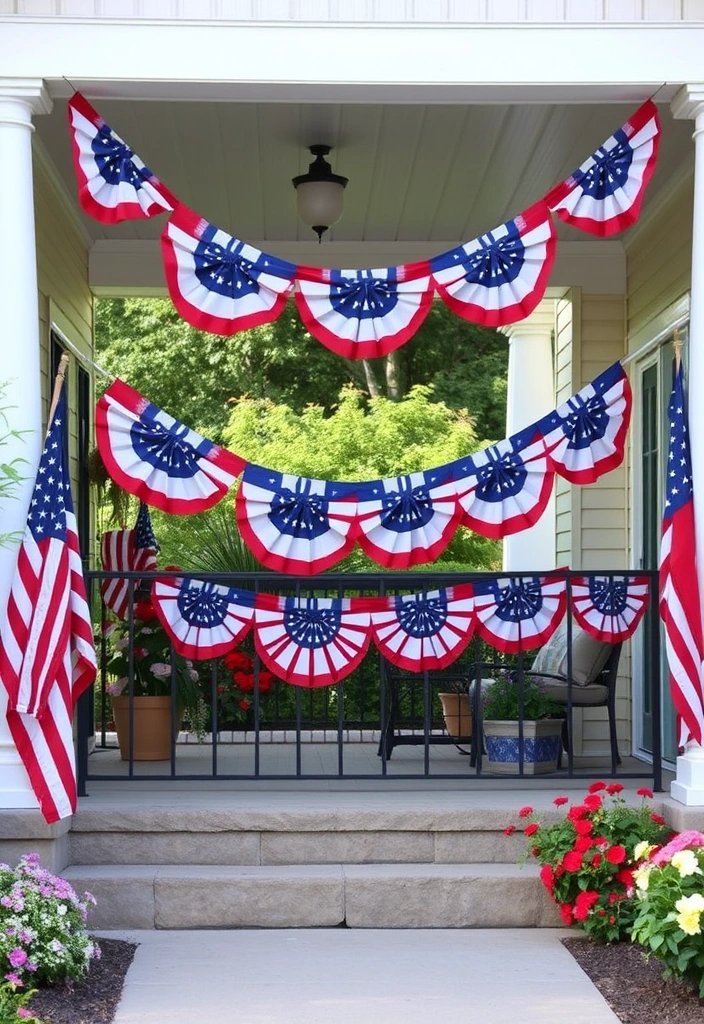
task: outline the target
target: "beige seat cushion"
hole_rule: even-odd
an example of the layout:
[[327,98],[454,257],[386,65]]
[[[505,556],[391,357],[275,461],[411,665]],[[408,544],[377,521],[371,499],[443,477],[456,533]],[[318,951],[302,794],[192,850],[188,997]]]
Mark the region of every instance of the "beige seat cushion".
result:
[[[575,706],[603,704],[606,700],[608,695],[608,687],[598,684],[591,684],[578,687],[572,686],[572,699]],[[541,687],[547,695],[560,703],[568,704],[568,684],[554,680],[541,678]]]
[[[603,669],[613,649],[612,645],[602,643],[591,636],[573,622],[572,631],[572,678],[575,686],[584,687],[594,683]],[[531,672],[538,675],[545,673],[549,675],[567,677],[567,622],[563,621],[551,638],[541,649],[532,665]],[[549,683],[550,679],[545,679],[544,683]]]

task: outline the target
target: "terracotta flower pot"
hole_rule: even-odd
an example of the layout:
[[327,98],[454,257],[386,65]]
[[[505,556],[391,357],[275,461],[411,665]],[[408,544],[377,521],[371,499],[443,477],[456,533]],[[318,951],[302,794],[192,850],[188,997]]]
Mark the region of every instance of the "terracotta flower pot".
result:
[[[172,718],[172,697],[135,696],[133,700],[133,759],[137,761],[168,760],[171,756]],[[130,760],[130,727],[129,696],[112,696],[113,713],[122,760]],[[180,724],[180,715],[176,715],[176,730]]]
[[444,721],[449,736],[455,739],[468,740],[472,735],[472,717],[468,693],[448,692],[450,693],[438,693],[442,705]]

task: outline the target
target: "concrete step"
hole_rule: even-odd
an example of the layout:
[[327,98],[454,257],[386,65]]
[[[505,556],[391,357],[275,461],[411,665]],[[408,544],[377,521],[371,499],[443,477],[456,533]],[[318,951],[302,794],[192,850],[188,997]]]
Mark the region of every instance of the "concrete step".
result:
[[386,863],[261,866],[192,865],[73,865],[62,872],[78,892],[89,891],[97,898],[97,906],[90,916],[91,929],[278,928],[331,927],[344,925],[355,928],[415,928],[560,927],[560,920],[538,877],[536,866],[488,863],[462,864],[390,864]]

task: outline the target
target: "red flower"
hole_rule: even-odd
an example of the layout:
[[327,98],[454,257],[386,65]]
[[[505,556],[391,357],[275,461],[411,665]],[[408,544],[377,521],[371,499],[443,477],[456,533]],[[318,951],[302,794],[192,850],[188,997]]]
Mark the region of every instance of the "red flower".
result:
[[246,671],[251,670],[253,663],[253,659],[243,652],[235,649],[224,656],[223,661],[226,667],[231,671],[243,670]]
[[565,924],[570,925],[574,924],[574,919],[571,905],[568,903],[564,903],[559,906],[560,914]]
[[217,688],[217,692],[218,694],[222,694],[226,692],[226,687],[220,684]]
[[620,894],[613,891],[609,893],[608,902],[609,906],[613,906],[616,903],[620,902],[624,897]]
[[606,783],[602,781],[597,781],[593,783],[588,787],[588,793],[596,793],[602,790],[608,789]]
[[562,864],[559,864],[555,869],[555,878],[559,878],[560,877],[565,873],[565,869]]
[[562,863],[565,870],[569,872],[574,872],[579,871],[582,866],[583,859],[582,855],[579,851],[573,850],[565,854]]
[[516,830],[516,826],[512,824],[511,823],[504,831],[504,835],[508,836],[512,835]]
[[583,803],[589,812],[594,812],[600,809],[603,803],[602,798],[596,794],[590,794],[584,799]]
[[541,869],[539,875],[544,885],[552,896],[554,889],[554,875],[552,867],[550,864],[545,864]]
[[587,890],[580,892],[576,899],[573,913],[575,918],[582,921],[586,920],[589,911],[599,899],[599,892]]
[[597,911],[597,915],[601,917],[605,917],[606,915],[606,910],[602,909],[598,909]]
[[593,829],[593,823],[588,819],[580,819],[574,823],[575,832],[579,835],[584,836],[590,835]]
[[646,798],[653,799],[654,795],[651,789],[645,788],[641,788],[637,790],[637,795]]
[[554,805],[559,807],[569,802],[569,798],[565,796],[557,796],[553,801]]
[[567,811],[567,817],[569,821],[576,822],[585,816],[587,812],[586,806],[582,805],[574,805]]
[[165,571],[181,571],[181,567],[177,565],[170,564],[163,567]]
[[601,853],[596,853],[593,857],[591,863],[592,867],[596,869],[600,866],[603,858]]
[[259,689],[261,693],[264,693],[270,691],[273,685],[274,677],[272,673],[267,671],[261,671],[259,674]]
[[613,925],[616,923],[616,919],[615,916],[611,915],[613,916],[609,916],[608,920],[609,924]]
[[533,812],[533,808],[530,806],[523,806],[518,812],[518,817],[523,818],[527,817]]
[[607,846],[609,841],[606,837],[601,836],[597,836],[592,839],[593,846]]
[[139,600],[134,607],[134,617],[143,622],[148,622],[154,620],[157,616],[156,611],[152,605],[150,600]]
[[623,863],[627,856],[627,850],[621,845],[617,844],[608,848],[605,855],[608,862],[615,865]]
[[593,844],[591,838],[587,836],[579,836],[575,841],[573,849],[580,853],[584,853],[591,848]]
[[622,868],[617,872],[615,877],[617,881],[621,883],[628,888],[632,887],[634,883],[633,873],[631,869],[627,868]]
[[233,674],[233,680],[242,692],[253,692],[254,688],[254,675],[245,672],[239,671]]
[[617,794],[623,791],[624,787],[621,783],[613,783],[607,787],[607,793],[612,796]]
[[655,813],[651,813],[650,817],[653,822],[659,825],[666,825],[666,819],[660,815]]
[[251,702],[244,698],[237,701],[237,707],[244,711],[248,710],[251,706]]
[[528,837],[533,836],[538,830],[540,826],[536,823],[530,823],[524,830],[524,834]]

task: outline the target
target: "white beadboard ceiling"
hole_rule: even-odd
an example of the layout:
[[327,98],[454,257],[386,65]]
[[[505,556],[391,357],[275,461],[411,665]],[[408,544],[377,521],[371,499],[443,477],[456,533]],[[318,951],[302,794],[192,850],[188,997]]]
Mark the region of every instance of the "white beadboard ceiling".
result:
[[[240,238],[271,244],[311,239],[311,231],[298,221],[291,177],[307,170],[309,143],[330,143],[332,170],[349,177],[343,218],[326,236],[333,241],[461,242],[491,229],[541,198],[552,185],[573,171],[638,105],[584,105],[341,104],[247,103],[98,99],[92,101],[103,117],[184,202],[212,222]],[[662,106],[663,137],[658,167],[646,197],[645,209],[653,203],[692,149],[690,121],[673,121],[668,106]],[[51,115],[35,117],[36,131],[71,194],[76,192],[64,99],[56,99]],[[105,226],[80,214],[92,239],[156,239],[163,228],[163,218]],[[560,225],[560,237],[585,240],[586,235]]]

